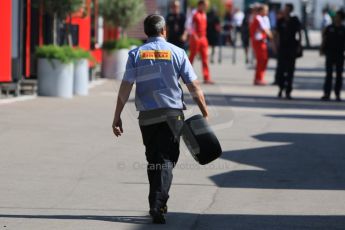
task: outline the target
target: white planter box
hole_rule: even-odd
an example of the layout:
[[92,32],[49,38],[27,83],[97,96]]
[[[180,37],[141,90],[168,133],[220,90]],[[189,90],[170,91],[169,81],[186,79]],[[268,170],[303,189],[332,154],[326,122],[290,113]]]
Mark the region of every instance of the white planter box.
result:
[[121,49],[120,50],[116,50],[111,52],[105,51],[103,51],[102,72],[102,76],[106,78],[110,78],[120,80],[122,80],[124,72],[125,72],[129,49]]
[[69,98],[73,97],[73,71],[74,67],[73,63],[66,64],[54,59],[50,60],[41,58],[38,61],[38,95],[43,96],[61,97],[65,98]]
[[74,75],[73,92],[75,95],[79,95],[83,96],[88,95],[89,77],[88,59],[82,59],[74,62]]

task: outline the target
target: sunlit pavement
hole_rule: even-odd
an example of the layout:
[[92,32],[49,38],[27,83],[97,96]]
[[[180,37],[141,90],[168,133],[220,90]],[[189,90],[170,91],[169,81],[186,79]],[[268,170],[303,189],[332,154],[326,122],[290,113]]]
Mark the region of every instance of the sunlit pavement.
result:
[[[156,229],[302,229],[344,229],[345,223],[345,102],[321,102],[324,59],[315,51],[306,51],[303,58],[298,60],[292,101],[276,98],[278,91],[276,86],[252,86],[254,71],[244,64],[242,50],[237,50],[237,65],[231,63],[232,51],[224,48],[222,64],[211,64],[211,72],[216,85],[203,85],[212,115],[210,122],[221,142],[224,152],[221,158],[207,166],[197,166],[183,144],[179,161],[175,171],[166,226],[152,226],[148,217],[148,183],[146,175],[144,150],[137,122],[137,113],[134,108],[133,95],[123,114],[125,132],[121,138],[115,138],[112,134],[111,125],[115,99],[119,82],[109,81],[92,89],[90,96],[67,99],[38,98],[14,103],[0,105],[0,229],[41,230],[133,229],[137,230]],[[275,62],[270,60],[267,78],[268,83],[273,81]],[[190,105],[185,117],[198,113],[194,105]],[[201,73],[200,62],[195,63],[196,72]],[[191,104],[190,96],[185,99]]]

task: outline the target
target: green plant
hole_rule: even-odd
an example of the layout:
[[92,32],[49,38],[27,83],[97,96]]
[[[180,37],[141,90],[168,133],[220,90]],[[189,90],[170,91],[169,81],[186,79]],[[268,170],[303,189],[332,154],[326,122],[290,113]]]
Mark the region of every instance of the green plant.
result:
[[75,60],[83,59],[87,59],[93,61],[94,61],[94,59],[91,54],[87,51],[81,48],[73,48],[69,46],[61,46],[63,47],[52,45],[47,45],[45,46],[37,47],[36,50],[36,56],[39,58],[45,58],[50,60],[55,59],[56,59],[64,63],[69,63]]
[[135,45],[130,42],[132,40],[125,38],[120,38],[122,39],[107,41],[103,42],[102,49],[106,51],[111,51],[121,49],[126,49],[130,48],[131,45]]
[[37,47],[36,50],[36,54],[37,58],[45,58],[49,60],[57,59],[63,63],[69,63],[73,61],[75,59],[70,55],[68,54],[64,48],[65,47],[61,47],[53,45],[44,45],[46,46]]
[[111,51],[116,49],[116,41],[114,40],[110,40],[108,41],[104,41],[102,45],[102,49],[106,51]]
[[67,56],[74,60],[87,59],[91,61],[94,61],[94,59],[90,52],[83,49],[79,47],[73,48],[69,46],[63,46],[62,48]]
[[126,49],[130,48],[131,45],[128,39],[126,38],[122,38],[118,40],[117,39],[116,45],[116,49]]
[[95,61],[94,57],[90,54],[90,52],[78,47],[77,49],[76,47],[74,51],[76,55],[76,59],[87,59],[91,61]]
[[143,43],[141,40],[133,38],[128,38],[128,40],[130,44],[130,45],[137,46],[141,46]]
[[62,46],[61,48],[67,57],[74,61],[76,58],[75,53],[73,48],[69,46]]
[[143,0],[103,0],[101,4],[101,11],[105,21],[108,25],[118,26],[122,28],[122,37],[124,37],[127,29],[136,24],[144,17],[145,11],[145,6]]

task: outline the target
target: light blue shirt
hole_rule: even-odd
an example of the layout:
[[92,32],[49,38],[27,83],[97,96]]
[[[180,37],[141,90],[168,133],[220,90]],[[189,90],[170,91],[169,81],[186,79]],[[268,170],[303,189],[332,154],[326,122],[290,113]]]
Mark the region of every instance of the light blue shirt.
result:
[[147,111],[159,109],[186,109],[183,100],[183,92],[179,83],[180,77],[186,85],[197,79],[197,77],[187,56],[184,50],[168,42],[163,37],[152,37],[143,45],[130,51],[125,72],[123,79],[125,81],[136,84],[135,104],[138,111]]

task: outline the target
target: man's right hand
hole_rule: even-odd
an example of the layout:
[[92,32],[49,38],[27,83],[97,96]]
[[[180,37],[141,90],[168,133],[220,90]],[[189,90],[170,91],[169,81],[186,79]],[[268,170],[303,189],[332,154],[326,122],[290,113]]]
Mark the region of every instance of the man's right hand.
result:
[[117,138],[118,137],[121,136],[122,132],[123,134],[122,122],[121,118],[117,118],[119,119],[114,119],[112,127],[113,128],[113,132]]
[[128,82],[126,81],[122,81],[118,95],[118,97],[114,115],[114,118],[112,126],[113,132],[115,135],[117,137],[122,136],[121,135],[123,132],[121,116],[121,114],[125,105],[128,100],[129,96],[133,86],[133,83]]

